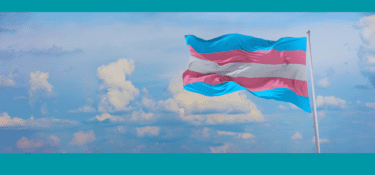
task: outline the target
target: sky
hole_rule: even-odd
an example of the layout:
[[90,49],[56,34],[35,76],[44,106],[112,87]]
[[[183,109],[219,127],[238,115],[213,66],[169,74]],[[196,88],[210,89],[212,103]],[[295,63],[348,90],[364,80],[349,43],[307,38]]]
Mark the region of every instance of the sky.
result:
[[[182,74],[188,67],[190,53],[184,35],[193,35],[205,39],[211,39],[226,34],[237,33],[275,41],[283,37],[306,37],[306,31],[311,30],[311,49],[321,153],[375,153],[375,14],[371,13],[0,13],[0,153],[315,153],[313,115],[289,103],[259,98],[246,91],[240,91],[217,97],[208,97],[184,90],[182,84]],[[309,92],[311,97],[310,69],[307,69]],[[308,56],[306,66],[311,66]]]

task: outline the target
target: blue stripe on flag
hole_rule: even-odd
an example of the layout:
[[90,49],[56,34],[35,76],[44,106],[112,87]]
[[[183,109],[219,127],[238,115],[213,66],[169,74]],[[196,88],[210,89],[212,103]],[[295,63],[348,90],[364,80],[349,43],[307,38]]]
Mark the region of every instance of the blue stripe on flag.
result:
[[193,92],[201,94],[207,96],[219,96],[223,95],[242,90],[246,90],[258,97],[269,99],[273,99],[279,101],[288,102],[293,104],[307,112],[311,113],[311,109],[309,99],[309,97],[305,97],[297,95],[296,93],[289,89],[285,88],[277,88],[268,90],[260,91],[250,91],[247,89],[232,81],[228,81],[228,82],[212,85],[201,82],[191,83],[184,86],[184,89]]
[[235,50],[252,51],[268,51],[272,49],[280,51],[295,51],[297,50],[306,51],[306,41],[307,43],[306,37],[299,38],[287,37],[281,38],[276,41],[266,40],[249,36],[238,34],[228,34],[209,40],[205,40],[197,37],[193,35],[186,35],[185,37],[187,44],[194,48],[195,51],[199,53],[204,54],[220,52]]

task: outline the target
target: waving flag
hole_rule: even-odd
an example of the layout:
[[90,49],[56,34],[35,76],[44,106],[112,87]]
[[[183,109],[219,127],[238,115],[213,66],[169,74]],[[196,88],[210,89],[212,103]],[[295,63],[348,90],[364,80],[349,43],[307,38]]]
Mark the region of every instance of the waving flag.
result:
[[192,57],[187,70],[183,73],[183,81],[184,89],[207,96],[219,96],[241,90],[247,90],[254,95],[262,98],[288,102],[292,103],[307,112],[311,112],[308,93],[306,70],[306,38],[296,38],[288,37],[282,38],[276,41],[272,41],[239,34],[228,34],[209,40],[205,40],[192,35],[185,36],[187,44],[189,46]]

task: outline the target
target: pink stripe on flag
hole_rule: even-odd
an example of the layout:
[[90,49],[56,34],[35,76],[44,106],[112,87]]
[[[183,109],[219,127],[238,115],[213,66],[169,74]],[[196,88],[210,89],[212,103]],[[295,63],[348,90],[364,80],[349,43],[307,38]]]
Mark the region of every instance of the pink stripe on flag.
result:
[[191,55],[203,60],[211,61],[216,63],[220,65],[220,66],[224,65],[228,63],[249,63],[272,64],[299,64],[306,65],[306,51],[279,51],[275,50],[265,51],[248,51],[236,50],[204,54],[197,53],[189,44]]
[[185,86],[186,84],[198,82],[203,82],[208,84],[213,85],[230,81],[233,81],[251,91],[260,91],[272,89],[277,88],[287,88],[293,91],[298,95],[308,97],[308,90],[307,81],[304,81],[284,78],[274,77],[256,78],[234,77],[224,76],[212,73],[207,74],[203,74],[189,70],[186,70],[183,74],[183,85]]

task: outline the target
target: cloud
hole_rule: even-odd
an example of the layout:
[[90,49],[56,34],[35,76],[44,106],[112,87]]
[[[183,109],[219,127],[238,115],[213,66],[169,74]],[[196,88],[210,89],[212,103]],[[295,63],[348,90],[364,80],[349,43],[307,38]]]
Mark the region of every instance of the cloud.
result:
[[291,103],[289,103],[290,108],[293,109],[299,109],[297,106]]
[[112,122],[122,122],[126,120],[123,117],[114,115],[111,115],[107,113],[103,113],[105,114],[101,114],[100,116],[98,115],[95,117],[91,119],[90,120],[90,121],[94,121],[96,120],[101,122],[106,120],[110,120]]
[[374,108],[375,110],[375,103],[367,103],[364,105],[370,108]]
[[329,82],[329,78],[327,76],[326,78],[320,79],[317,84],[319,88],[320,87],[323,88],[327,88],[332,84]]
[[12,87],[16,85],[16,84],[13,78],[16,76],[17,76],[17,74],[13,74],[13,70],[14,71],[13,69],[7,76],[3,75],[0,74],[0,87]]
[[282,110],[287,110],[288,108],[283,105],[279,105],[278,108]]
[[60,145],[61,140],[56,136],[55,135],[51,135],[49,138],[50,142],[49,140],[51,146],[56,146]]
[[20,125],[22,126],[25,125],[25,121],[22,119],[15,117],[13,119],[5,112],[1,114],[0,115],[0,127],[4,127]]
[[93,130],[91,130],[85,133],[83,131],[79,131],[73,134],[73,138],[71,142],[70,143],[70,144],[75,145],[83,145],[94,142],[96,139],[95,135]]
[[152,118],[154,114],[152,113],[145,113],[145,112],[141,110],[140,112],[134,111],[133,112],[130,119],[132,121],[139,121],[148,120]]
[[160,129],[160,127],[154,126],[145,126],[147,127],[136,128],[138,137],[144,137],[146,135],[151,136],[155,136],[159,135]]
[[35,102],[35,96],[37,92],[41,90],[50,94],[54,91],[52,91],[53,86],[48,82],[49,74],[48,72],[46,73],[38,71],[34,72],[31,72],[30,75],[30,82],[29,80],[30,86],[31,86],[29,91],[30,99],[30,103],[31,105],[34,100]]
[[20,118],[14,117],[13,119],[5,112],[1,114],[0,115],[0,127],[7,127],[26,128],[49,128],[54,127],[52,128],[67,126],[72,126],[80,124],[78,123],[80,122],[67,120],[52,118],[42,118],[36,119],[35,120],[33,116],[29,117],[31,118],[26,120]]
[[292,137],[293,140],[302,139],[302,135],[297,131]]
[[[326,143],[331,142],[326,138],[322,138],[324,139],[319,139],[319,143]],[[310,141],[314,143],[315,143],[315,135],[312,140]]]
[[263,116],[254,103],[251,102],[243,92],[236,92],[221,96],[213,97],[209,97],[205,96],[195,93],[187,91],[183,88],[182,79],[181,77],[175,77],[170,83],[168,88],[171,93],[173,97],[163,101],[162,100],[158,101],[157,106],[167,111],[175,112],[179,114],[180,118],[191,123],[196,124],[209,124],[211,125],[223,123],[236,123],[259,122],[263,122],[264,120]]
[[25,137],[22,137],[21,139],[17,141],[17,147],[23,149],[38,148],[42,147],[44,144],[45,143],[41,140],[39,141],[29,140]]
[[91,106],[87,105],[84,106],[79,108],[75,110],[70,110],[67,112],[72,113],[77,113],[81,112],[88,113],[96,112],[96,109]]
[[126,81],[126,75],[130,75],[133,71],[135,66],[132,59],[129,60],[125,59],[120,59],[115,62],[111,63],[108,65],[104,65],[100,66],[97,70],[97,77],[103,81],[99,89],[107,89],[107,94],[102,96],[102,99],[99,105],[99,111],[106,112],[107,110],[111,112],[114,110],[110,107],[113,106],[115,110],[125,110],[129,109],[128,106],[131,101],[139,94],[139,89],[135,88],[131,81]]
[[317,107],[321,107],[326,106],[337,108],[344,109],[348,106],[346,106],[346,101],[335,97],[333,96],[328,96],[324,97],[318,94],[316,102]]
[[123,134],[127,132],[127,130],[126,126],[119,126],[112,128],[106,130],[110,130],[109,131],[121,134]]
[[211,153],[235,153],[239,152],[238,148],[231,143],[225,143],[224,145],[215,147],[210,147]]
[[29,56],[46,57],[59,57],[68,55],[72,55],[76,54],[83,53],[83,50],[81,49],[77,49],[70,51],[63,50],[62,47],[58,47],[54,45],[50,48],[46,49],[38,49],[34,48],[30,50],[26,51],[20,50],[18,51],[13,49],[1,50],[0,51],[0,60],[10,60],[18,58],[21,58],[25,56]]
[[220,135],[231,136],[236,138],[247,139],[251,139],[255,137],[252,134],[248,133],[241,133],[235,132],[219,131],[218,129],[217,134]]
[[360,29],[360,35],[363,43],[362,44],[359,49],[357,53],[359,59],[358,61],[358,65],[360,69],[362,74],[368,78],[373,87],[375,87],[375,15],[371,15],[373,16],[367,16],[360,19],[354,26],[355,28]]

